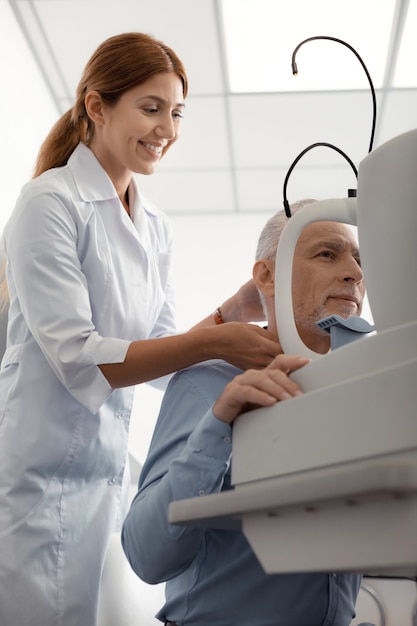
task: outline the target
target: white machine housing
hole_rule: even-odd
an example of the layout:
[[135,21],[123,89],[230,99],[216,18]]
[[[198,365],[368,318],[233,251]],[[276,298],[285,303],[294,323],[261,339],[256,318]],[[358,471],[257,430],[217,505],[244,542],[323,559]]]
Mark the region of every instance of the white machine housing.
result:
[[[325,200],[303,208],[290,219],[282,234],[277,253],[276,274],[277,290],[276,312],[281,341],[286,353],[309,355],[313,361],[293,375],[305,391],[303,396],[242,415],[235,421],[233,435],[232,491],[171,503],[170,523],[228,527],[239,523],[266,572],[333,571],[352,571],[417,576],[417,244],[417,129],[390,140],[369,154],[359,165],[357,198]],[[324,355],[313,354],[299,338],[292,315],[291,278],[291,260],[299,233],[308,223],[322,219],[357,224],[362,264],[369,301],[376,328],[375,333]]]

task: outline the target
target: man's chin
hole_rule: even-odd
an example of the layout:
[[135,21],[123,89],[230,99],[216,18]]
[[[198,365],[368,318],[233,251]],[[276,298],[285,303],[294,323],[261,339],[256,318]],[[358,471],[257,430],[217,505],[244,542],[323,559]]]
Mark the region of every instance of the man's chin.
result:
[[323,317],[327,317],[333,315],[337,315],[343,318],[343,319],[347,319],[351,317],[358,316],[361,314],[356,304],[352,303],[352,305],[347,305],[332,307],[326,313]]

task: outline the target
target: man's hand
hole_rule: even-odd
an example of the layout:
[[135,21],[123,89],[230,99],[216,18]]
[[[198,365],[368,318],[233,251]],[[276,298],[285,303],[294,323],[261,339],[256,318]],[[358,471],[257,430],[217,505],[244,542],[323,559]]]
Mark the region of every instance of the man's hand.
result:
[[276,403],[302,394],[300,387],[289,378],[289,374],[310,362],[310,359],[304,357],[280,354],[263,370],[248,370],[242,374],[235,377],[226,387],[213,406],[213,413],[220,420],[231,424],[238,415],[256,408],[271,406]]

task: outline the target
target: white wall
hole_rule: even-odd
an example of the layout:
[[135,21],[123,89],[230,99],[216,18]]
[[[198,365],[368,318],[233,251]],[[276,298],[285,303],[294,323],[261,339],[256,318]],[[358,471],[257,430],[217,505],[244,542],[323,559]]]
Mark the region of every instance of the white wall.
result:
[[52,124],[56,121],[58,114],[38,68],[30,52],[7,0],[0,0],[0,78],[2,87],[0,101],[0,176],[1,186],[0,227],[1,231],[14,205],[22,185],[31,177],[34,163],[40,145]]

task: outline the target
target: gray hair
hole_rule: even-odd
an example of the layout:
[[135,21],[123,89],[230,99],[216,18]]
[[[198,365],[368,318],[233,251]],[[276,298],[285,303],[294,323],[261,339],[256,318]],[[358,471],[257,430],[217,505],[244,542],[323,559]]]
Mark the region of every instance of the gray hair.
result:
[[[270,218],[265,225],[260,235],[256,252],[255,260],[266,259],[275,261],[276,254],[279,240],[283,230],[289,219],[286,215],[284,208]],[[313,199],[305,199],[289,205],[292,215],[304,207],[317,201]],[[266,303],[264,294],[258,288],[258,290],[266,320],[268,317]]]
[[[268,220],[262,231],[258,240],[258,244],[255,257],[256,261],[263,259],[275,260],[276,253],[279,239],[284,228],[290,218],[287,218],[284,209],[282,209]],[[305,206],[306,206],[317,201],[313,199],[305,199],[289,205],[292,215]]]

